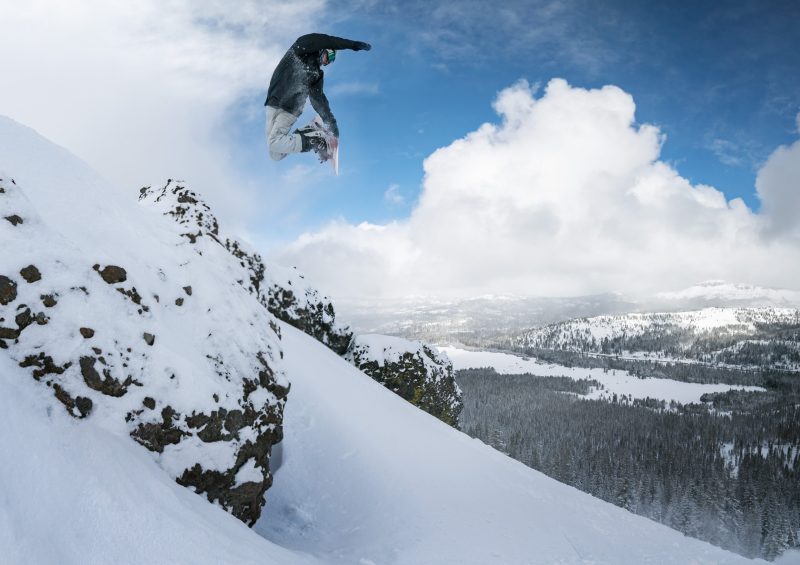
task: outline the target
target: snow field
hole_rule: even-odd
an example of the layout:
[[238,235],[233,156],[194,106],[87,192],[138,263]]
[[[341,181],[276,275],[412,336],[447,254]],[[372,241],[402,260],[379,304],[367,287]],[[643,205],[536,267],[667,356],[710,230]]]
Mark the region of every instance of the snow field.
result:
[[521,374],[528,373],[538,376],[566,376],[577,380],[587,378],[596,380],[604,386],[605,390],[595,390],[586,397],[591,398],[610,398],[614,393],[619,396],[626,395],[642,399],[649,397],[654,399],[684,403],[700,402],[700,397],[706,393],[723,392],[731,389],[750,390],[764,390],[760,387],[719,384],[710,384],[688,383],[669,379],[649,378],[641,379],[625,371],[582,368],[561,366],[542,362],[532,358],[525,358],[506,353],[482,351],[470,351],[454,347],[440,347],[452,361],[455,370],[491,367],[501,374]]

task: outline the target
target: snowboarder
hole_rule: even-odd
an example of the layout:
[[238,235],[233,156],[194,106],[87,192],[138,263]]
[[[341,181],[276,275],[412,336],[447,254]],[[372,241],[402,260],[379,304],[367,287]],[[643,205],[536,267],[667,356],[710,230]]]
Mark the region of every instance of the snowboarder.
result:
[[[338,144],[339,129],[323,90],[324,73],[321,67],[334,62],[337,50],[346,49],[357,51],[372,49],[370,44],[318,33],[300,36],[282,58],[272,75],[266,101],[266,135],[272,160],[281,160],[288,154],[315,150],[323,162],[330,157],[327,138]],[[312,106],[321,119],[326,131],[312,124],[289,133],[291,128],[302,113],[307,98],[310,98]]]

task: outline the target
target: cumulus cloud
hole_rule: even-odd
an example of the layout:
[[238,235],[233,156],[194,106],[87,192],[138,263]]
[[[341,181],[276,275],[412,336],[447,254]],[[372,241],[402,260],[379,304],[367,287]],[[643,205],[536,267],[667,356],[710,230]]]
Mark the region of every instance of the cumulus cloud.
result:
[[324,0],[301,0],[294,2],[245,0],[234,2],[215,0],[143,0],[135,2],[106,2],[102,0],[75,0],[68,2],[30,0],[0,3],[0,21],[4,22],[0,42],[0,58],[3,62],[3,87],[0,91],[0,112],[37,129],[40,133],[69,148],[120,187],[133,189],[144,183],[177,175],[191,182],[211,200],[220,214],[238,215],[246,195],[235,192],[236,174],[230,163],[225,123],[230,106],[241,99],[258,114],[271,70],[292,40],[309,27],[324,6]]
[[782,146],[775,150],[759,171],[756,180],[757,192],[762,204],[761,212],[765,223],[765,232],[770,238],[781,237],[798,237],[797,245],[800,245],[800,140],[789,146]]
[[315,233],[305,234],[282,251],[280,259],[295,264],[337,297],[429,295],[465,296],[489,292],[528,295],[571,295],[613,291],[634,293],[679,288],[702,280],[721,279],[775,286],[796,287],[800,268],[800,247],[794,238],[783,235],[798,230],[800,143],[776,151],[759,173],[758,190],[764,209],[757,215],[740,199],[727,200],[724,194],[711,186],[692,184],[659,158],[664,137],[656,126],[636,123],[634,98],[614,85],[587,91],[557,79],[550,82],[540,97],[524,80],[500,92],[494,104],[500,123],[487,123],[425,159],[423,191],[408,219],[386,225],[349,225],[339,220]]

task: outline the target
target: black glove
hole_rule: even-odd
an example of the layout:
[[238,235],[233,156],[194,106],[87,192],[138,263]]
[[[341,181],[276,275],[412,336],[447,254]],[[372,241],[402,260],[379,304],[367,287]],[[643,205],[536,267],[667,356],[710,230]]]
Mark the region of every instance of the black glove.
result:
[[354,51],[358,51],[363,50],[367,51],[371,50],[372,46],[368,43],[364,42],[356,42],[354,47],[353,48]]

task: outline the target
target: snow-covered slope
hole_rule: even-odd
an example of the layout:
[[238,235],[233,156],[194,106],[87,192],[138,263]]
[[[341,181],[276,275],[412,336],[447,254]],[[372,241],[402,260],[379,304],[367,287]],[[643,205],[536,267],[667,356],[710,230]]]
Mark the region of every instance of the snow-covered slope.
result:
[[5,565],[89,565],[167,563],[174,565],[231,564],[254,565],[309,565],[318,561],[284,549],[260,537],[236,518],[176,483],[152,459],[148,453],[125,436],[112,433],[88,420],[75,420],[59,408],[54,408],[49,391],[40,387],[0,351],[0,411],[3,423],[0,435],[0,561]]
[[292,397],[285,412],[284,462],[277,473],[265,512],[255,529],[277,544],[315,554],[329,563],[436,565],[567,563],[639,564],[644,563],[743,563],[751,561],[685,536],[557,482],[474,440],[410,405],[307,336],[287,326],[282,328],[286,368],[293,382]]

